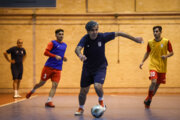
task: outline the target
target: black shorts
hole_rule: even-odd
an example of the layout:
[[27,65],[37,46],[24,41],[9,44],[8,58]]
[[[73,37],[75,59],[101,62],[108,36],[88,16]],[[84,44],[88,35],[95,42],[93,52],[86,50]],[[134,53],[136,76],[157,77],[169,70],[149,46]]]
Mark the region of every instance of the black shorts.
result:
[[13,80],[17,80],[15,79],[21,80],[22,79],[23,71],[23,64],[11,64],[11,70],[13,78]]
[[106,69],[107,67],[103,65],[101,66],[95,70],[89,69],[85,67],[83,67],[81,78],[81,87],[87,87],[91,85],[91,84],[98,83],[104,84],[105,79],[106,75]]

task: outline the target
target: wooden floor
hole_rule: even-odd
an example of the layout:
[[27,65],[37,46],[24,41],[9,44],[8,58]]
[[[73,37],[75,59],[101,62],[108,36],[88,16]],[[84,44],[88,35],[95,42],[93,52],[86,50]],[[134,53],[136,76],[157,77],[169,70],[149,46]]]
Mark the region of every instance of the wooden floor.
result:
[[107,109],[103,116],[99,119],[97,119],[92,116],[90,111],[91,107],[97,104],[98,99],[96,95],[88,95],[85,107],[84,116],[74,116],[74,112],[78,109],[78,96],[73,94],[65,95],[61,95],[57,94],[54,98],[53,101],[56,106],[55,108],[46,108],[44,105],[47,100],[47,94],[37,94],[30,99],[25,99],[25,94],[24,97],[19,99],[13,99],[11,94],[0,94],[1,101],[0,112],[0,119],[3,120],[179,120],[180,116],[180,95],[158,95],[153,98],[152,104],[150,109],[148,110],[144,108],[143,101],[146,96],[141,94],[127,94],[129,95],[123,94],[109,94],[104,96],[105,102]]

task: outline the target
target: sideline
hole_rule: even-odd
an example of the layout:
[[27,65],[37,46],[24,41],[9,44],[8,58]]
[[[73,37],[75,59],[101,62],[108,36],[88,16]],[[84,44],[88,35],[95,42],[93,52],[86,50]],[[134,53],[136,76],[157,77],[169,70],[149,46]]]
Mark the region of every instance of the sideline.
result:
[[[17,99],[15,99],[15,101],[8,103],[0,105],[0,107],[2,107],[13,104],[21,102],[28,99],[25,98],[19,100]],[[38,96],[39,95],[35,95],[30,98],[29,99],[31,99]]]

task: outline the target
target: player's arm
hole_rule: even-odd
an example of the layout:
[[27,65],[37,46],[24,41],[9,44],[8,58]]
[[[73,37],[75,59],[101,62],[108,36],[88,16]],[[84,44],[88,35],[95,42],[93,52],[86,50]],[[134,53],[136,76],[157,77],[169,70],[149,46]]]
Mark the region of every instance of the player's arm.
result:
[[77,46],[75,50],[76,55],[80,58],[81,61],[85,61],[87,59],[86,56],[81,53],[81,51],[83,47],[79,46]]
[[27,56],[26,57],[26,53],[23,57],[23,62],[24,62]]
[[15,62],[15,60],[13,60],[9,59],[8,54],[7,52],[2,53],[4,54],[5,59],[9,62],[14,64]]
[[146,52],[140,65],[139,66],[139,67],[141,70],[144,63],[147,59],[149,56],[149,52]]
[[174,55],[174,54],[171,43],[170,42],[169,40],[168,43],[168,48],[169,54],[165,55],[162,55],[161,58],[164,59],[165,59]]
[[125,33],[121,32],[115,32],[115,37],[121,36],[129,39],[137,43],[143,43],[143,38],[141,37],[134,37]]
[[65,62],[67,62],[67,59],[64,55],[63,60]]
[[62,59],[61,56],[56,55],[51,53],[50,51],[51,51],[53,47],[53,43],[51,42],[49,43],[48,44],[48,45],[46,49],[45,50],[44,55],[50,57],[55,57],[57,60],[61,60]]

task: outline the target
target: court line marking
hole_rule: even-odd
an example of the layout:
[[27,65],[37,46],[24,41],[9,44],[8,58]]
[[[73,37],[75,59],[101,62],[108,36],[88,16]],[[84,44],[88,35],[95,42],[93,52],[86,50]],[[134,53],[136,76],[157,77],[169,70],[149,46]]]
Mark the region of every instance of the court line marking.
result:
[[[13,102],[8,103],[1,105],[0,106],[1,107],[2,107],[13,104],[24,101],[25,100],[27,100],[27,98],[23,98],[23,99],[13,101]],[[37,97],[37,95],[33,96],[29,99],[35,98],[33,97]]]

